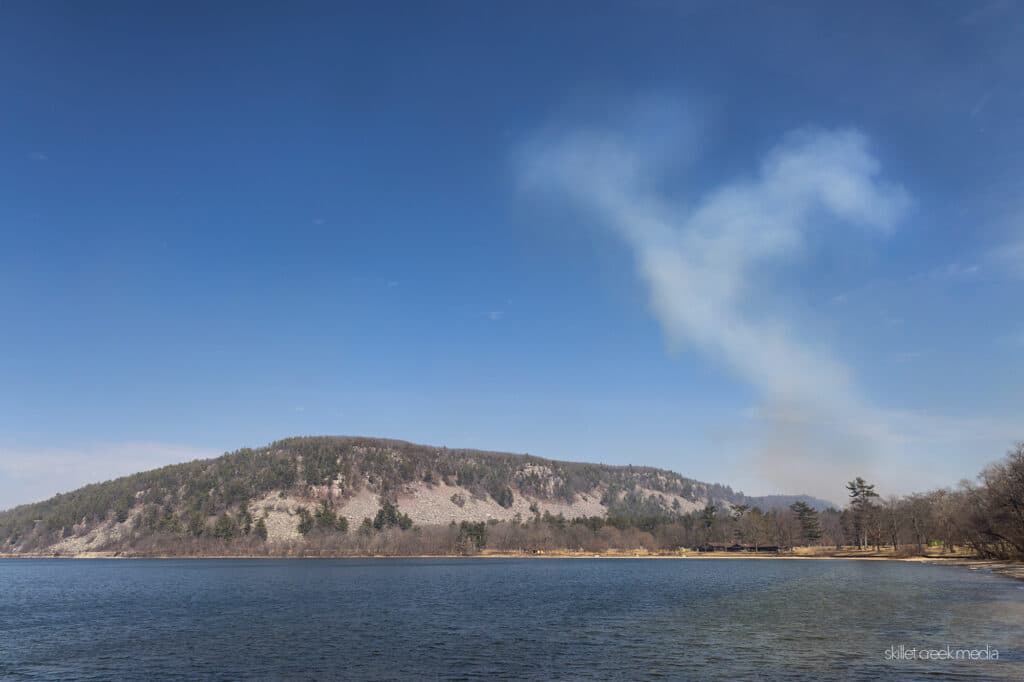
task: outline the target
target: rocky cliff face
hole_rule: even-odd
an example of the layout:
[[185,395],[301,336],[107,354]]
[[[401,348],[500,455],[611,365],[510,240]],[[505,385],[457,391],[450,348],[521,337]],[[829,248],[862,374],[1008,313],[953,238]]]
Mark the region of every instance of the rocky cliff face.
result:
[[384,505],[393,505],[416,526],[442,526],[453,522],[526,521],[539,516],[606,517],[613,515],[684,515],[711,503],[724,509],[744,498],[727,487],[695,481],[672,472],[653,468],[564,462],[523,455],[432,447],[391,440],[349,437],[306,437],[283,440],[257,450],[244,449],[213,459],[175,465],[93,485],[42,502],[0,512],[0,551],[11,553],[50,550],[65,553],[119,550],[153,537],[170,544],[176,538],[227,537],[253,533],[257,524],[269,542],[299,540],[301,520],[316,510],[347,520],[353,532],[365,519],[373,520]]

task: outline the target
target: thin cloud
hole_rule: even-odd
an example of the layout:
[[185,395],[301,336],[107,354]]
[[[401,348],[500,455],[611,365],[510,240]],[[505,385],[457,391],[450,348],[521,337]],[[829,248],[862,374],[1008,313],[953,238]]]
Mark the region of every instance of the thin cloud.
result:
[[920,272],[909,277],[907,281],[932,280],[939,280],[965,278],[978,274],[981,270],[981,266],[974,263],[967,264],[958,262],[953,262],[942,266],[936,267]]
[[43,500],[57,493],[70,491],[85,485],[171,464],[218,456],[219,452],[210,449],[174,444],[147,442],[124,442],[120,443],[94,444],[71,448],[47,448],[0,445],[0,510],[20,504]]
[[[803,248],[806,233],[819,228],[820,218],[883,236],[893,231],[912,204],[907,191],[885,179],[863,132],[848,130],[801,130],[788,134],[762,160],[755,174],[718,185],[687,206],[678,205],[663,191],[665,150],[652,143],[662,132],[650,129],[642,139],[616,131],[572,130],[533,138],[521,155],[521,181],[526,188],[567,198],[616,232],[631,247],[639,274],[648,286],[651,310],[672,342],[689,344],[725,365],[759,391],[766,403],[761,415],[783,427],[770,448],[804,461],[804,465],[819,463],[823,442],[831,453],[891,451],[898,439],[882,413],[862,397],[846,366],[792,332],[785,320],[753,314],[751,300],[766,284],[759,279],[764,265],[784,263]],[[679,139],[678,130],[663,137]]]
[[944,274],[949,277],[956,277],[975,274],[979,272],[980,267],[975,264],[970,264],[952,263],[947,265],[944,271]]

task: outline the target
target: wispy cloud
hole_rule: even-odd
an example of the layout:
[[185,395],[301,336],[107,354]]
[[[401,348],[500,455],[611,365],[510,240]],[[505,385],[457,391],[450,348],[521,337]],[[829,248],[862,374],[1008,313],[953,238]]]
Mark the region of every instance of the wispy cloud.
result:
[[778,321],[756,319],[742,309],[745,296],[756,284],[756,264],[781,258],[799,249],[815,210],[824,210],[850,223],[884,232],[891,230],[910,202],[904,189],[880,181],[878,162],[868,153],[866,137],[854,131],[791,133],[763,162],[756,178],[723,184],[689,209],[673,207],[664,197],[647,191],[653,169],[631,144],[611,134],[572,134],[530,146],[525,158],[524,179],[530,187],[563,190],[584,206],[595,211],[633,247],[639,270],[649,287],[653,311],[668,334],[720,356],[769,396],[784,401],[819,398],[823,385],[831,388],[830,395],[850,395],[847,371],[831,359],[793,340]]
[[209,449],[174,444],[147,442],[124,442],[120,443],[94,444],[71,448],[46,448],[11,445],[0,445],[0,510],[21,504],[45,499],[57,493],[70,491],[84,485],[170,464],[217,456],[219,452]]
[[942,273],[943,274],[948,277],[956,277],[973,275],[979,272],[980,268],[977,264],[972,264],[950,263],[944,269]]
[[37,151],[29,154],[29,159],[39,162],[44,162],[50,160],[47,154]]
[[484,314],[489,320],[493,321],[497,321],[501,320],[504,314],[503,311],[489,311]]
[[[848,454],[892,453],[903,439],[886,414],[863,397],[846,366],[790,329],[786,320],[753,312],[752,300],[767,284],[762,275],[765,265],[784,263],[803,248],[806,234],[824,224],[839,224],[884,236],[894,230],[912,203],[903,187],[885,180],[866,136],[855,129],[801,130],[786,135],[761,161],[754,175],[723,182],[689,205],[678,204],[664,188],[668,153],[654,143],[663,131],[649,130],[641,136],[616,130],[569,130],[541,135],[528,142],[521,155],[521,178],[525,187],[567,198],[618,233],[632,249],[640,276],[648,286],[651,309],[670,340],[691,345],[724,364],[759,391],[765,402],[761,416],[776,425],[779,435],[765,449],[802,462],[801,466],[834,469]],[[673,131],[668,138],[686,138]]]
[[941,266],[935,267],[913,274],[906,278],[906,281],[933,280],[942,280],[963,279],[978,274],[981,270],[981,266],[975,263],[968,263],[952,262]]

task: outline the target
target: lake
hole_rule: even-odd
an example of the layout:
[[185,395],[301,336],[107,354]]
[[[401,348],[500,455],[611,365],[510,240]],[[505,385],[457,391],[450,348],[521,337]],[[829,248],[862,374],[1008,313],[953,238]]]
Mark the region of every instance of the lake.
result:
[[[872,679],[886,676],[973,679],[1024,679],[1024,582],[958,567],[848,560],[722,560],[354,559],[350,560],[0,560],[0,674],[1,678],[65,680],[239,678],[302,679],[516,678],[613,679]],[[912,648],[942,650],[998,650],[998,660],[897,660]]]

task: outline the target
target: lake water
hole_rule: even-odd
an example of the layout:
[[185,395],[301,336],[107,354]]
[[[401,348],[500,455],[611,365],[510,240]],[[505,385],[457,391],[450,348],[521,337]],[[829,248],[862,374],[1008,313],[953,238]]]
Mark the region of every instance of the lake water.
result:
[[[438,560],[0,560],[0,678],[82,680],[175,678],[354,679],[464,678],[673,679],[875,679],[879,677],[923,678],[1024,679],[1024,583],[964,568],[868,561],[717,560]],[[886,661],[886,650],[900,647],[998,649],[999,661]]]

